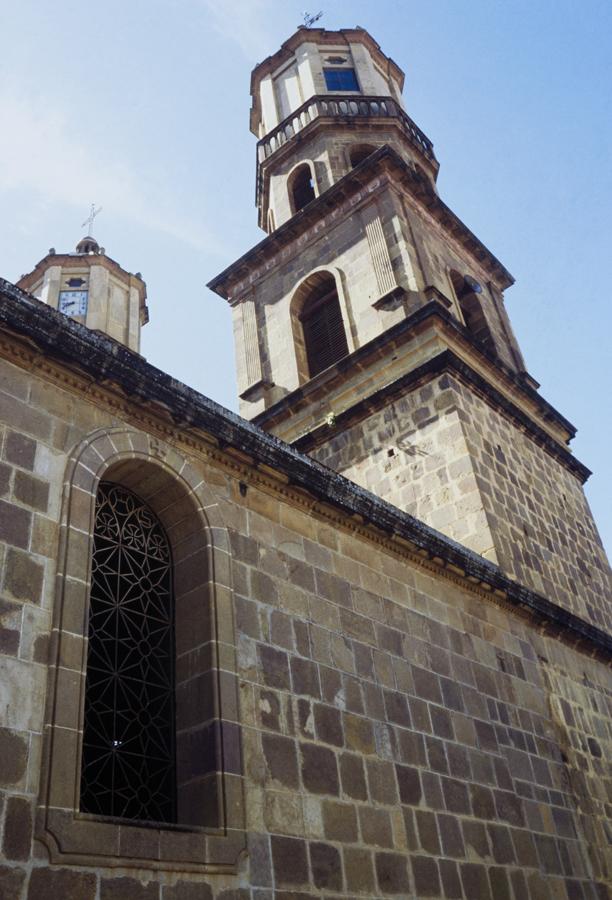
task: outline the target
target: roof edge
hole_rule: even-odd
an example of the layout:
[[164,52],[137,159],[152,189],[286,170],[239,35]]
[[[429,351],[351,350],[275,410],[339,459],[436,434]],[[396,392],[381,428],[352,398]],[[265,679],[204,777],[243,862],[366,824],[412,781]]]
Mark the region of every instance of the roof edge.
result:
[[273,469],[288,477],[291,484],[393,539],[400,539],[422,555],[494,593],[496,598],[534,616],[539,626],[549,629],[578,645],[588,644],[592,650],[612,657],[612,635],[504,575],[497,566],[291,447],[158,369],[110,337],[92,331],[54,310],[6,280],[0,278],[0,328],[32,343],[49,356],[99,382],[115,382],[127,396],[167,412],[177,425],[198,429],[213,435],[222,447],[236,447],[256,464]]

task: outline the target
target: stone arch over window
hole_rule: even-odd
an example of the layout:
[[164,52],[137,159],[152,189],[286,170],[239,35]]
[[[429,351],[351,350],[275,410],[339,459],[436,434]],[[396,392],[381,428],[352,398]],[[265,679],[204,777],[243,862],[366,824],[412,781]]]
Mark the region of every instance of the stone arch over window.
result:
[[471,276],[461,275],[455,270],[451,270],[449,274],[453,289],[466,325],[475,339],[491,352],[496,353],[496,345],[482,306],[481,287]]
[[302,384],[355,349],[346,298],[342,285],[341,273],[337,270],[322,268],[313,271],[297,286],[291,301],[291,317],[296,353],[299,380]]
[[[222,865],[234,869],[245,844],[243,793],[237,699],[229,542],[214,499],[195,466],[163,442],[125,427],[95,432],[72,452],[65,482],[48,696],[45,753],[37,835],[49,849],[51,861],[88,865],[134,865],[151,868],[205,870]],[[171,549],[175,603],[175,656],[176,822],[141,822],[83,812],[80,793],[92,555],[96,505],[101,485],[116,486],[138,498],[160,522]]]
[[376,151],[377,147],[371,144],[363,143],[351,145],[348,151],[349,164],[351,168],[355,168],[369,156]]
[[310,161],[306,161],[298,164],[288,175],[287,183],[291,210],[293,215],[297,213],[318,196],[314,167]]

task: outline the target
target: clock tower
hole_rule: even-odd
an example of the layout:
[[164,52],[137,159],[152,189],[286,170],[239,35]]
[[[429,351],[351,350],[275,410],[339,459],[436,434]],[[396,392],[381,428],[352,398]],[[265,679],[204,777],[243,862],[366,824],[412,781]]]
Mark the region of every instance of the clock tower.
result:
[[502,572],[557,604],[604,627],[605,597],[609,595],[609,567],[581,485],[590,474],[568,448],[576,429],[540,395],[538,383],[528,373],[504,306],[504,292],[514,281],[505,266],[439,197],[436,181],[439,166],[431,141],[407,114],[402,96],[404,74],[362,28],[329,31],[302,27],[251,73],[251,129],[257,138],[257,200],[259,223],[268,235],[212,281],[210,287],[229,302],[233,312],[241,412],[250,420],[499,566]]
[[136,352],[140,351],[140,328],[148,322],[148,309],[146,303],[146,285],[139,273],[135,275],[128,272],[106,254],[90,234],[79,241],[74,253],[58,253],[52,248],[34,269],[19,280],[18,285],[48,305],[92,329],[103,332]]

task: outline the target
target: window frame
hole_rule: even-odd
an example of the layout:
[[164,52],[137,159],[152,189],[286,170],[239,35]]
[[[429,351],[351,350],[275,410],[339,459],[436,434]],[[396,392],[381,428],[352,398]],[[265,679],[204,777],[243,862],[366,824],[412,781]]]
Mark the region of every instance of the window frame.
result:
[[[287,190],[290,209],[293,217],[319,196],[318,187],[313,163],[309,160],[302,160],[290,170],[287,176]],[[300,177],[302,172],[306,172],[306,169],[310,174],[310,179],[313,195],[307,202],[298,207],[295,201],[295,183]]]
[[294,341],[297,384],[301,386],[315,377],[310,375],[301,317],[302,311],[313,289],[321,282],[323,278],[329,276],[333,278],[340,308],[347,346],[347,355],[351,355],[357,347],[356,338],[356,329],[354,324],[352,311],[347,294],[344,287],[344,276],[341,270],[334,267],[323,266],[312,270],[297,285],[291,297],[288,313]]
[[472,290],[466,280],[466,276],[455,269],[448,269],[448,279],[451,285],[454,299],[464,325],[476,343],[487,351],[497,356],[498,350],[495,336],[484,307],[482,296]]
[[[48,849],[51,862],[91,866],[134,866],[171,871],[237,871],[238,860],[246,845],[243,772],[242,768],[229,540],[212,493],[206,487],[197,468],[181,454],[158,439],[125,427],[102,429],[80,443],[69,459],[62,509],[56,595],[50,657],[44,751],[36,835]],[[199,824],[143,823],[80,812],[80,770],[87,643],[89,582],[95,503],[99,481],[112,480],[133,490],[159,514],[149,497],[156,495],[169,511],[163,524],[170,539],[174,558],[177,611],[177,662],[186,654],[201,654],[203,661],[196,677],[206,679],[210,695],[210,717],[198,727],[214,761],[213,769],[203,773],[204,787],[193,795],[207,798],[206,818]],[[129,481],[144,476],[149,494],[137,491]],[[196,646],[197,634],[207,642]]]
[[[122,484],[101,479],[96,493],[88,618],[88,645],[81,753],[80,811],[102,816],[180,825],[179,796],[179,770],[177,766],[177,737],[180,732],[177,707],[174,564],[170,541],[162,523],[150,505]],[[152,627],[157,630],[157,678],[152,679],[150,670],[141,668],[143,654],[135,644],[134,625],[140,636]],[[155,617],[146,608],[140,586],[143,563],[163,574],[157,584]],[[154,778],[151,768],[153,761],[148,735],[151,726],[157,730],[157,761],[161,774],[155,801],[150,794]],[[147,538],[153,532],[157,537],[157,554],[146,552]],[[157,814],[141,815],[143,803],[158,804]],[[135,788],[150,793],[145,801],[133,794]],[[118,687],[112,698],[108,695],[111,683]],[[143,512],[147,518],[147,530],[141,521]],[[130,603],[126,607],[126,578]],[[125,527],[129,520],[127,541]],[[154,588],[151,582],[147,597]],[[153,723],[148,715],[153,710]],[[143,693],[145,700],[143,721]]]
[[[330,282],[329,287],[321,292],[320,296],[312,297],[317,287],[312,287],[312,293],[306,297],[300,315],[310,378],[313,378],[349,354],[348,343],[342,315],[340,300],[334,278],[330,274]],[[311,335],[313,319],[317,321],[320,330],[322,321],[327,336],[329,329],[328,325],[329,309],[333,306],[334,317],[337,317],[336,328],[340,327],[345,352],[338,354],[334,351],[331,361],[321,365],[319,357],[326,357],[327,353],[322,353],[315,338]]]
[[[356,69],[353,67],[331,67],[327,66],[322,68],[327,92],[332,93],[362,93]],[[336,87],[330,86],[328,79],[328,75],[333,76],[342,74],[352,74],[354,83],[357,87]]]

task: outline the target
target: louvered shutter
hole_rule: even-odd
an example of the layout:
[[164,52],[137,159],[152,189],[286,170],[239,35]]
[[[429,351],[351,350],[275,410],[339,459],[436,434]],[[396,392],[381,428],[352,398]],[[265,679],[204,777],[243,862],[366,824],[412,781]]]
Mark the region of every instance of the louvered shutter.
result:
[[310,376],[313,377],[349,353],[338,296],[335,289],[319,299],[306,310],[302,317],[302,322]]

